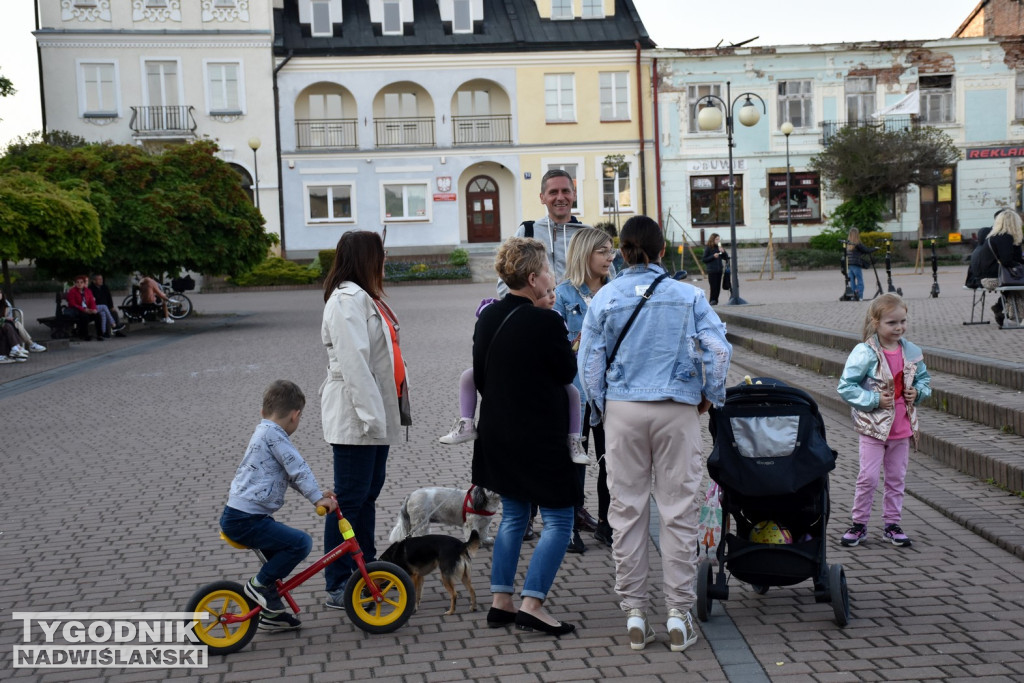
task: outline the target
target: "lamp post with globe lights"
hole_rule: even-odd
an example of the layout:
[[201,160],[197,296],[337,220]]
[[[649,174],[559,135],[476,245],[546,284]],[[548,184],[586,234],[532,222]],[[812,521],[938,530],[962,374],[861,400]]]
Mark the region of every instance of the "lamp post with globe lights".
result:
[[259,196],[259,180],[258,175],[257,152],[261,145],[261,140],[257,137],[251,137],[248,142],[249,147],[252,149],[254,157],[254,203],[256,208],[260,209]]
[[[705,96],[694,106],[698,108],[697,117],[698,128],[703,131],[715,131],[721,128],[723,120],[723,109],[727,138],[729,173],[729,201],[731,256],[731,279],[730,305],[747,304],[740,296],[737,257],[734,174],[733,169],[733,155],[734,113],[741,124],[747,127],[755,126],[762,116],[752,99],[760,101],[762,112],[767,113],[765,102],[760,96],[750,92],[741,93],[733,100],[731,96],[731,83],[727,81],[727,94],[725,99],[710,94]],[[742,98],[744,101],[737,114],[736,107]]]
[[786,145],[786,202],[785,200],[787,223],[787,241],[791,244],[793,240],[792,235],[791,204],[791,177],[789,140],[794,128],[792,122],[786,121],[781,125],[780,130],[785,135]]

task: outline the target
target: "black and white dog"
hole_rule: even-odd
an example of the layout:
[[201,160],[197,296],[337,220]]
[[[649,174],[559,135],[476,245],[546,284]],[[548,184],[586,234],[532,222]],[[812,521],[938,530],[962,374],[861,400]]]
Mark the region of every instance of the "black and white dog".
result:
[[393,544],[410,536],[421,536],[430,533],[430,523],[436,523],[463,527],[465,540],[469,539],[472,531],[476,529],[483,545],[491,545],[493,541],[488,532],[491,521],[500,504],[500,495],[480,487],[472,486],[467,490],[441,487],[427,487],[416,490],[407,497],[402,505],[389,539]]

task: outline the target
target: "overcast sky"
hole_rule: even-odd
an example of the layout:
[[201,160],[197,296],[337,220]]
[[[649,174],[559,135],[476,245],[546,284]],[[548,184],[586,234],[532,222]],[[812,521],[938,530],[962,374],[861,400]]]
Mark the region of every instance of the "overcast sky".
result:
[[[754,45],[825,43],[873,40],[910,40],[949,37],[977,4],[977,0],[792,0],[778,4],[760,0],[633,0],[649,34],[659,46],[670,48],[707,47],[741,42],[759,36]],[[31,32],[34,27],[33,0],[0,0],[2,19],[0,23],[0,73],[12,80],[18,92],[14,96],[0,99],[0,149],[12,139],[41,128],[35,43]]]

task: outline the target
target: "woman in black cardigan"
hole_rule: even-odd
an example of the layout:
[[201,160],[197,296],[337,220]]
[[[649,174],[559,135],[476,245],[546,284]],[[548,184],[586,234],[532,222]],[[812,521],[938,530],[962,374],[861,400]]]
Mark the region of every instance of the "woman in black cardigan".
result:
[[[492,605],[487,618],[490,627],[514,623],[521,629],[560,635],[575,630],[573,625],[558,621],[546,613],[543,603],[559,568],[571,536],[575,504],[581,496],[581,485],[567,445],[569,405],[565,385],[571,383],[576,373],[576,360],[567,338],[565,324],[557,313],[534,306],[555,285],[543,244],[535,239],[512,237],[501,245],[494,266],[510,291],[504,299],[483,309],[474,332],[473,357],[474,381],[482,398],[473,458],[473,483],[501,494],[503,516],[494,542],[491,577]],[[521,604],[517,611],[512,598],[523,535],[530,517],[531,502],[539,505],[545,528],[526,573]]]
[[712,233],[707,242],[702,260],[706,265],[706,272],[710,287],[709,303],[713,305],[718,304],[724,270],[730,258],[727,252],[721,246],[719,233]]

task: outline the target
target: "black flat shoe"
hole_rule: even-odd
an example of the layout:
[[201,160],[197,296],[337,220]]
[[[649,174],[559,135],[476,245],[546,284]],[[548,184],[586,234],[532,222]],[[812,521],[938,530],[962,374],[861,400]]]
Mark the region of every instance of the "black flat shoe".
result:
[[570,553],[580,554],[584,553],[586,549],[578,530],[574,530],[567,547],[567,552]]
[[550,635],[558,636],[570,633],[575,630],[575,625],[563,622],[556,626],[551,625],[523,611],[518,611],[515,616],[516,629],[527,631],[538,631]]
[[487,616],[487,623],[489,628],[499,628],[514,623],[516,620],[517,612],[513,612],[494,607],[492,606],[489,610]]
[[522,540],[527,541],[533,540],[537,535],[534,529],[534,521],[532,517],[528,523]]

